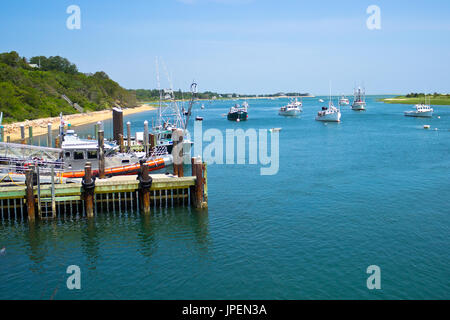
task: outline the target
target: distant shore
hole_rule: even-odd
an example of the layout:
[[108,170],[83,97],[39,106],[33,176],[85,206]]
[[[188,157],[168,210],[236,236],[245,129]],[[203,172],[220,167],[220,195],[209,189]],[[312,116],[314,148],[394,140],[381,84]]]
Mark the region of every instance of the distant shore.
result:
[[[31,120],[4,125],[5,141],[8,135],[12,141],[17,141],[21,139],[20,127],[24,124],[25,130],[25,136],[28,137],[28,127],[33,126],[33,136],[38,136],[47,134],[47,127],[48,123],[52,123],[52,129],[58,129],[60,122],[60,117],[52,117],[50,118],[46,118]],[[71,124],[71,126],[78,126],[106,120],[112,118],[112,110],[106,110],[84,113],[65,115],[64,118],[65,122]],[[123,111],[124,116],[156,109],[156,107],[148,104],[142,104],[134,108],[124,108]]]
[[[389,104],[411,104],[409,105],[421,104],[425,102],[425,98],[424,96],[414,97],[399,96],[390,98],[382,99],[378,100]],[[439,96],[428,95],[426,98],[428,103],[432,105],[435,105],[450,106],[450,95],[437,95]]]

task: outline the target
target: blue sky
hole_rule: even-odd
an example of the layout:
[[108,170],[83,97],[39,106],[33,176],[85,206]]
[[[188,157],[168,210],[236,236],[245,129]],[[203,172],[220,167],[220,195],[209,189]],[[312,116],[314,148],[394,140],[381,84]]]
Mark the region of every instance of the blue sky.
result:
[[[104,71],[126,88],[156,88],[155,56],[162,58],[173,81],[174,88],[188,89],[190,82],[195,78],[201,91],[207,90],[258,94],[288,91],[310,92],[316,94],[327,94],[330,79],[334,94],[350,93],[355,83],[364,83],[369,94],[420,92],[449,92],[450,74],[450,0],[410,1],[343,0],[339,1],[267,0],[166,0],[162,1],[136,0],[131,1],[115,0],[54,0],[32,1],[16,0],[2,3],[0,14],[0,52],[15,50],[23,56],[48,55],[61,55],[76,63],[81,72]],[[369,5],[378,5],[381,10],[381,30],[368,30],[366,26],[367,15],[366,10]],[[81,8],[81,30],[66,29],[67,7],[74,4]],[[168,87],[166,73],[160,66],[162,87]]]

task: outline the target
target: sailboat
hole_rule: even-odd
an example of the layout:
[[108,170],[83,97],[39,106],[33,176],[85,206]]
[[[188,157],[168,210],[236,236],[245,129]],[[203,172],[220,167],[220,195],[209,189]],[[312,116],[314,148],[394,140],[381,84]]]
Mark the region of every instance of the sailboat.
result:
[[318,113],[315,119],[316,121],[331,122],[340,122],[341,116],[341,114],[340,109],[336,108],[333,104],[331,94],[331,83],[330,86],[330,90],[329,103],[328,107],[322,107],[322,110],[318,112]]

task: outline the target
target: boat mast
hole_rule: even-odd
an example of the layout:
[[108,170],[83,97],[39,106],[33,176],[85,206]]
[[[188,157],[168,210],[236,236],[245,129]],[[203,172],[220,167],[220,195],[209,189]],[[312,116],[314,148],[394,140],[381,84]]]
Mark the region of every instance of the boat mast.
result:
[[158,61],[158,57],[156,57],[156,70],[157,82],[157,86],[159,93],[159,105],[158,112],[159,116],[157,122],[156,121],[156,126],[162,126],[161,119],[162,121],[162,93],[160,84],[159,69]]

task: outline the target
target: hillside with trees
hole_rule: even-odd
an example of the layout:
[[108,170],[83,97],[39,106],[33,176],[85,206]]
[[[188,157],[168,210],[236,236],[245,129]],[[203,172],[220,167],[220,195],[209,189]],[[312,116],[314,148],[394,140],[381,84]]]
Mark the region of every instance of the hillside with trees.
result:
[[[52,57],[39,56],[28,59],[19,56],[18,52],[0,53],[0,109],[3,113],[5,123],[28,120],[39,118],[59,116],[60,112],[66,115],[76,113],[82,110],[86,112],[108,109],[117,104],[123,107],[131,107],[136,106],[136,97],[134,93],[121,87],[118,83],[110,79],[106,73],[101,71],[93,74],[84,74],[79,72],[76,65],[64,58],[58,56]],[[72,106],[68,101],[73,102]]]

